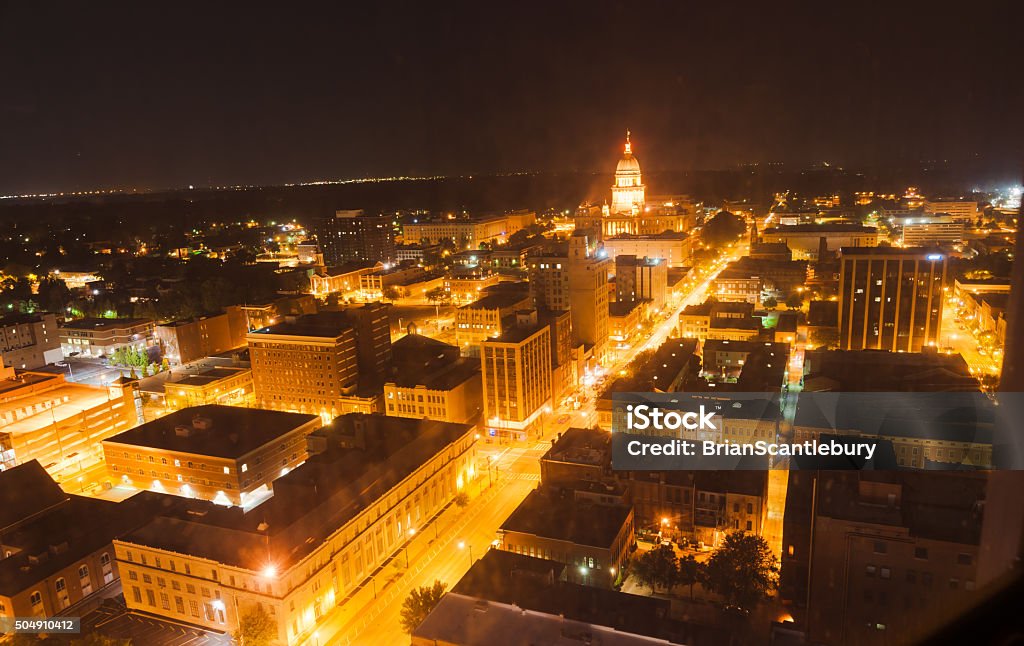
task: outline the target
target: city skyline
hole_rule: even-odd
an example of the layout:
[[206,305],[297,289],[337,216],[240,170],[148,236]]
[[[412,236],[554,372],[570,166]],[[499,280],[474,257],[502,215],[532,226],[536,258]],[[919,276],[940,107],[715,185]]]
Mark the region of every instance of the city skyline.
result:
[[[1015,165],[1020,139],[1012,134],[1021,105],[1005,9],[978,7],[966,14],[887,7],[884,16],[851,8],[827,15],[809,13],[775,21],[769,8],[662,7],[644,9],[610,2],[604,11],[577,13],[567,6],[532,10],[470,7],[445,13],[422,8],[398,12],[383,8],[231,11],[203,6],[169,12],[135,6],[67,9],[44,19],[26,6],[5,8],[2,68],[8,80],[0,116],[7,143],[0,154],[0,194],[13,195],[110,188],[149,190],[190,186],[268,185],[354,178],[600,170],[600,159],[619,145],[619,134],[630,127],[649,170],[711,169],[780,161],[801,166],[824,162],[837,166],[866,167],[897,163],[977,163],[1004,173]],[[969,118],[984,109],[987,119]]]
[[1016,15],[1007,7],[757,7],[604,1],[594,4],[135,5],[4,6],[0,11],[0,516],[0,641],[26,646],[522,646],[538,644],[852,646],[949,643],[1002,644],[1024,634],[1024,434],[1021,185]]

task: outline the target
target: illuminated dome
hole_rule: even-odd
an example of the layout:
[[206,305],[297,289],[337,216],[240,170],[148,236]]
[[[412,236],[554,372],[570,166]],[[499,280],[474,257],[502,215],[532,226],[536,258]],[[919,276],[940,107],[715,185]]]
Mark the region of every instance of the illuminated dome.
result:
[[612,188],[612,204],[610,208],[610,213],[636,213],[643,208],[645,197],[645,188],[642,182],[641,169],[638,161],[632,154],[630,138],[630,132],[627,130],[623,155],[617,165],[615,175],[615,182]]
[[639,162],[628,150],[619,161],[616,168],[616,176],[627,174],[639,176],[641,172]]

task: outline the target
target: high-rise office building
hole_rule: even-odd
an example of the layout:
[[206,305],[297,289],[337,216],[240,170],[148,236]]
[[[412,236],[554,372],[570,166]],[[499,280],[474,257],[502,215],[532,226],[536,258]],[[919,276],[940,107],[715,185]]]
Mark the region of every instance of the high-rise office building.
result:
[[535,426],[551,406],[552,383],[551,327],[547,324],[538,322],[537,311],[531,310],[518,314],[517,325],[496,338],[482,341],[481,348],[483,398],[486,423],[495,431],[504,435],[520,436]]
[[947,260],[944,254],[922,248],[845,248],[841,250],[841,271],[839,295],[840,350],[875,349],[914,352],[939,343],[944,292],[947,285]]
[[357,341],[357,363],[360,376],[380,378],[385,377],[392,359],[392,349],[388,308],[382,303],[376,302],[346,309],[345,313],[356,332]]
[[360,210],[339,210],[332,216],[317,218],[312,227],[323,254],[324,262],[330,266],[342,265],[350,262],[365,261],[389,263],[394,259],[395,253],[393,230],[390,218],[382,215],[369,215]]
[[553,310],[570,310],[571,326],[576,340],[593,349],[593,357],[600,361],[607,351],[609,334],[608,307],[609,300],[608,277],[611,260],[596,251],[586,233],[578,230],[570,238],[568,256],[541,256],[531,260],[529,274],[531,292],[538,307]]
[[649,301],[654,309],[659,309],[665,305],[667,297],[667,263],[658,258],[638,257],[634,255],[620,255],[615,258],[616,294],[616,301],[633,303],[644,300]]
[[256,401],[261,408],[314,413],[326,418],[333,418],[340,413],[339,399],[355,390],[358,375],[357,362],[356,333],[345,312],[322,312],[294,318],[290,317],[281,323],[251,332],[248,336]]

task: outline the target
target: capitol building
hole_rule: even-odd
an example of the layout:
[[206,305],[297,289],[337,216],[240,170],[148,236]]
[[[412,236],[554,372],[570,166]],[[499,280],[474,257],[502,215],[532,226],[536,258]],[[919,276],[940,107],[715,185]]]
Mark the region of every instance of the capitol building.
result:
[[629,130],[627,130],[623,153],[617,164],[614,181],[611,187],[611,203],[606,202],[600,206],[589,203],[582,204],[577,210],[575,225],[577,229],[587,229],[597,233],[601,239],[623,236],[646,236],[663,234],[667,232],[678,234],[687,232],[694,226],[694,216],[697,206],[690,201],[687,196],[647,196],[639,161],[633,153]]

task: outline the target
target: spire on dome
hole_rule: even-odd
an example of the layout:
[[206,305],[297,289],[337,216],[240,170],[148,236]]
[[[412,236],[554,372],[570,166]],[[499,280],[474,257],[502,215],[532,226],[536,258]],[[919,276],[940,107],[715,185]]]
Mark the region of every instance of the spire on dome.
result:
[[624,150],[625,154],[631,154],[630,130],[627,129],[625,146]]

